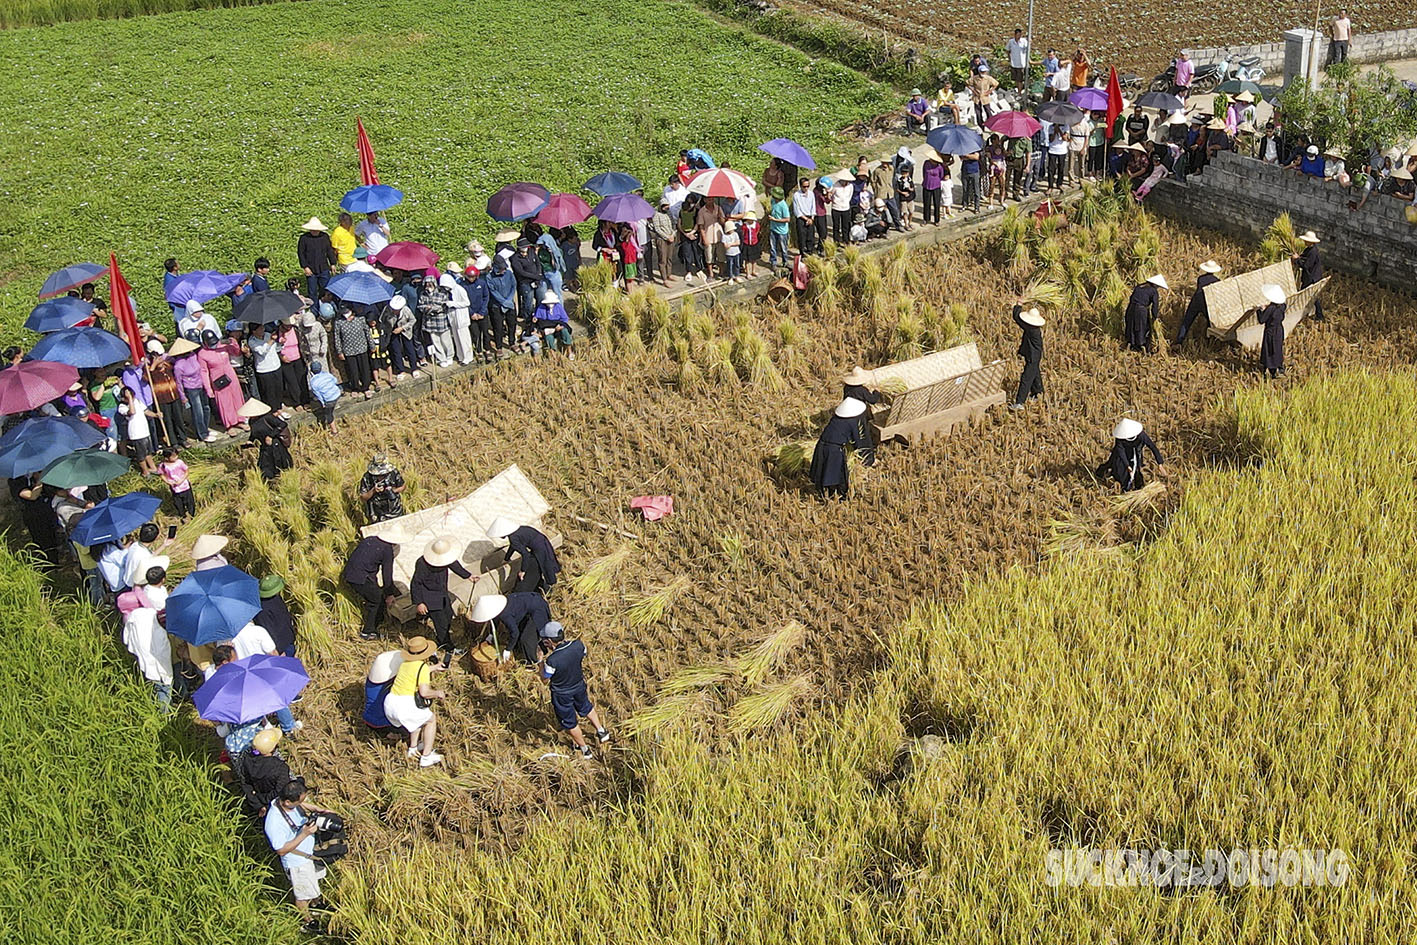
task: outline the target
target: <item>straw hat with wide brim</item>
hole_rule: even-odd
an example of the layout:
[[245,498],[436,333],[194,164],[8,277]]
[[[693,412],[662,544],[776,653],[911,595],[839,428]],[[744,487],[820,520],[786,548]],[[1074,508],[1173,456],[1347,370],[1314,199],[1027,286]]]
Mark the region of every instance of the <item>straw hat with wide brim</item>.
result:
[[842,383],[847,385],[864,386],[873,382],[873,376],[871,372],[866,371],[858,365],[854,367],[842,377]]
[[193,545],[192,555],[195,560],[199,560],[210,557],[219,553],[228,545],[230,539],[225,536],[210,534],[201,534]]
[[303,230],[310,232],[327,232],[327,228],[317,217],[313,217],[302,226]]
[[1019,318],[1026,324],[1035,327],[1042,327],[1046,324],[1046,320],[1037,308],[1030,308],[1029,310],[1021,312]]
[[401,652],[405,661],[414,661],[425,660],[437,653],[437,647],[435,643],[422,636],[415,636],[407,639]]
[[1118,422],[1113,431],[1114,439],[1127,440],[1133,439],[1144,431],[1141,423],[1130,418],[1124,418]]
[[1308,230],[1299,237],[1300,240],[1309,243],[1316,244],[1320,242],[1320,239],[1313,230]]
[[470,617],[472,621],[480,623],[492,620],[503,612],[507,604],[507,598],[500,594],[489,594],[481,597],[474,603]]
[[274,725],[263,729],[254,736],[251,744],[254,749],[262,755],[269,756],[276,748],[282,736],[282,730]]
[[1158,273],[1147,278],[1146,282],[1150,283],[1159,287],[1159,288],[1169,290],[1169,284],[1163,274]]
[[1222,271],[1222,266],[1212,258],[1200,264],[1198,268],[1202,272],[1213,274],[1217,274]]
[[1286,294],[1282,288],[1278,284],[1270,283],[1265,283],[1261,289],[1261,293],[1266,300],[1274,304],[1282,304],[1286,302],[1287,298]]
[[518,239],[520,235],[518,231],[510,229],[498,230],[494,237],[495,242],[499,243],[506,242],[514,242]]
[[165,555],[158,555],[149,559],[143,573],[136,575],[134,579],[134,584],[140,586],[144,586],[148,584],[147,577],[147,572],[155,568],[159,568],[165,571],[169,570],[171,566],[171,561],[169,556]]
[[1190,120],[1186,114],[1178,111],[1172,114],[1165,124],[1172,125],[1184,125],[1188,124]]
[[177,357],[185,355],[195,351],[200,350],[200,345],[186,338],[178,338],[171,346],[167,353],[171,357]]
[[486,532],[487,537],[493,541],[504,539],[514,532],[518,527],[515,521],[503,516],[498,516],[493,521],[488,528]]
[[422,556],[427,563],[434,567],[445,567],[459,558],[459,550],[456,540],[450,536],[440,536],[430,541],[426,547]]
[[244,403],[238,410],[238,416],[249,419],[259,417],[267,414],[271,412],[271,407],[255,397]]
[[853,418],[861,415],[867,410],[867,405],[862,401],[858,399],[849,397],[842,400],[840,404],[834,409],[834,416],[842,418]]
[[1222,119],[1214,118],[1204,126],[1209,130],[1226,130],[1226,124]]
[[1400,167],[1392,171],[1391,175],[1394,179],[1407,180],[1413,179],[1413,174],[1404,167]]

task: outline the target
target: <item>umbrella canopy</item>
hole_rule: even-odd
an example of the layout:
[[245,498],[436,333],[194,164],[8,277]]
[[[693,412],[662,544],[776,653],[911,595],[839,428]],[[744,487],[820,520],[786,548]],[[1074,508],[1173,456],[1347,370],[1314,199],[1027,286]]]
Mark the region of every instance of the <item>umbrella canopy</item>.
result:
[[148,492],[137,491],[104,500],[82,514],[77,521],[71,533],[72,540],[80,545],[89,547],[118,540],[151,520],[161,505],[161,498]]
[[169,595],[166,607],[168,631],[190,643],[202,645],[231,638],[260,611],[259,584],[255,578],[230,564],[218,568],[192,572]]
[[233,313],[236,319],[246,323],[257,324],[277,322],[300,312],[304,307],[300,297],[293,292],[284,290],[266,290],[247,294],[235,307]]
[[752,180],[740,172],[730,169],[713,168],[699,171],[690,177],[687,186],[688,191],[708,197],[718,197],[737,200],[752,200],[755,195],[755,186]]
[[1034,118],[1016,110],[1008,110],[997,113],[984,122],[984,127],[1010,138],[1030,137],[1041,128],[1040,123]]
[[939,126],[928,133],[926,140],[928,145],[940,154],[967,154],[982,150],[984,144],[982,136],[977,130],[961,125],[947,124]]
[[1215,92],[1230,95],[1236,95],[1249,91],[1258,100],[1263,97],[1263,91],[1259,85],[1251,81],[1236,79],[1230,79],[1218,85]]
[[593,215],[600,219],[620,223],[625,223],[648,219],[654,215],[654,208],[643,198],[636,194],[625,193],[608,196],[600,201],[593,210]]
[[621,193],[628,193],[643,189],[643,183],[631,175],[622,172],[606,171],[591,178],[583,184],[584,189],[603,197]]
[[563,227],[587,220],[591,215],[591,207],[577,195],[568,193],[556,193],[551,196],[548,203],[535,217],[535,222],[551,227]]
[[1086,115],[1086,111],[1071,103],[1055,100],[1040,105],[1037,109],[1037,115],[1039,119],[1055,124],[1069,126],[1081,120]]
[[218,298],[229,293],[237,286],[249,279],[249,275],[244,273],[224,274],[215,270],[200,270],[182,274],[171,284],[166,293],[166,300],[173,305],[183,305],[192,300],[203,302]]
[[421,243],[409,241],[391,243],[373,257],[378,263],[386,268],[410,271],[421,271],[433,266],[439,259],[439,255]]
[[692,161],[698,161],[703,163],[709,168],[716,168],[717,165],[714,159],[705,151],[696,147],[687,150],[687,157]]
[[66,296],[42,302],[33,309],[23,325],[28,329],[42,333],[52,332],[75,326],[91,316],[94,309],[93,303],[84,302],[80,299]]
[[1148,91],[1143,93],[1135,100],[1135,104],[1168,112],[1181,110],[1185,108],[1185,103],[1178,97],[1168,93],[1156,91]]
[[130,355],[129,345],[116,335],[96,327],[73,327],[47,334],[30,350],[35,358],[67,364],[83,369],[90,369],[103,367],[127,360]]
[[487,202],[487,212],[493,219],[508,222],[522,221],[533,217],[546,206],[550,198],[549,191],[539,183],[519,182],[505,186],[494,194]]
[[93,282],[107,274],[108,270],[105,266],[88,263],[78,263],[66,267],[50,275],[44,282],[38,295],[41,300],[61,295],[70,290],[78,288],[86,283]]
[[41,360],[30,360],[0,371],[0,414],[20,413],[35,409],[63,395],[78,379],[78,373],[75,367],[67,363]]
[[340,203],[342,209],[351,213],[367,213],[385,210],[397,205],[404,200],[403,192],[391,186],[379,184],[371,184],[354,188],[346,193]]
[[41,482],[62,489],[68,489],[105,484],[129,471],[129,462],[126,458],[102,449],[85,449],[68,453],[52,462],[42,473]]
[[393,297],[394,291],[392,285],[373,272],[346,272],[331,279],[325,288],[335,297],[350,303],[371,305],[386,302]]
[[58,459],[74,451],[94,446],[103,440],[103,434],[92,425],[71,417],[58,418],[41,417],[24,420],[5,435],[13,439],[0,444],[0,474],[7,478],[25,476],[45,468]]
[[1090,111],[1106,111],[1108,99],[1106,90],[1090,86],[1075,90],[1068,96],[1068,101],[1080,108]]
[[[287,707],[309,682],[309,677],[300,660],[293,657],[256,654],[221,665],[193,694],[192,701],[200,717],[209,721],[243,724]],[[171,619],[171,604],[169,599],[169,623]]]
[[759,150],[788,163],[800,168],[815,169],[816,164],[804,147],[791,139],[783,138],[775,138],[760,145]]

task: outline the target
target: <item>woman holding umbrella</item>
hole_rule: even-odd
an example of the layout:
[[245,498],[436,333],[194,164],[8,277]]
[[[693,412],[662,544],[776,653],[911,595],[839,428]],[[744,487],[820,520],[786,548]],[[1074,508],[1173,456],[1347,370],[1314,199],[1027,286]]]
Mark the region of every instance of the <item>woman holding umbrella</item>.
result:
[[245,400],[240,383],[227,352],[220,345],[220,341],[215,331],[207,330],[200,335],[201,347],[194,355],[199,365],[203,391],[207,398],[215,403],[217,417],[230,436],[236,429],[248,425],[239,412]]

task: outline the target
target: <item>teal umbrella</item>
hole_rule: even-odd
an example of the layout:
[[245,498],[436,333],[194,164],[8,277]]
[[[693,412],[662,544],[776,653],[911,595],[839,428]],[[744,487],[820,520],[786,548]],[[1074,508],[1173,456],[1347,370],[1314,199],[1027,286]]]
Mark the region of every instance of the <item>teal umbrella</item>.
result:
[[88,449],[70,453],[52,462],[42,473],[41,482],[62,489],[69,489],[104,484],[126,473],[131,466],[126,458],[102,449]]

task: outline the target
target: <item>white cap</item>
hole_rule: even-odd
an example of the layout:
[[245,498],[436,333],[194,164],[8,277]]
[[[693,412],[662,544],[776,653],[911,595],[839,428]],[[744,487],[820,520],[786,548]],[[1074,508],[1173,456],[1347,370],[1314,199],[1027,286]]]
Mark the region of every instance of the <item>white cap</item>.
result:
[[485,622],[494,618],[501,614],[507,605],[507,598],[500,594],[489,594],[481,597],[474,603],[471,614],[471,619],[475,622]]
[[834,413],[835,417],[848,418],[858,417],[866,411],[867,405],[859,399],[849,397],[842,400],[840,404],[835,408]]
[[1163,289],[1169,289],[1169,285],[1164,275],[1159,273],[1149,277],[1146,281]]
[[407,307],[406,299],[401,295],[394,295],[389,302],[389,307],[396,311],[400,311]]
[[1143,425],[1131,418],[1124,418],[1118,422],[1113,431],[1114,438],[1122,440],[1129,440],[1134,438],[1140,434],[1143,430]]
[[1261,289],[1261,293],[1265,299],[1274,304],[1282,304],[1286,302],[1287,298],[1286,294],[1282,288],[1278,284],[1270,283],[1265,283]]
[[203,304],[195,299],[191,299],[185,303],[185,313],[190,316],[194,314],[204,312]]
[[500,540],[508,537],[518,527],[515,522],[503,516],[498,516],[493,521],[486,531],[487,538],[494,540]]

